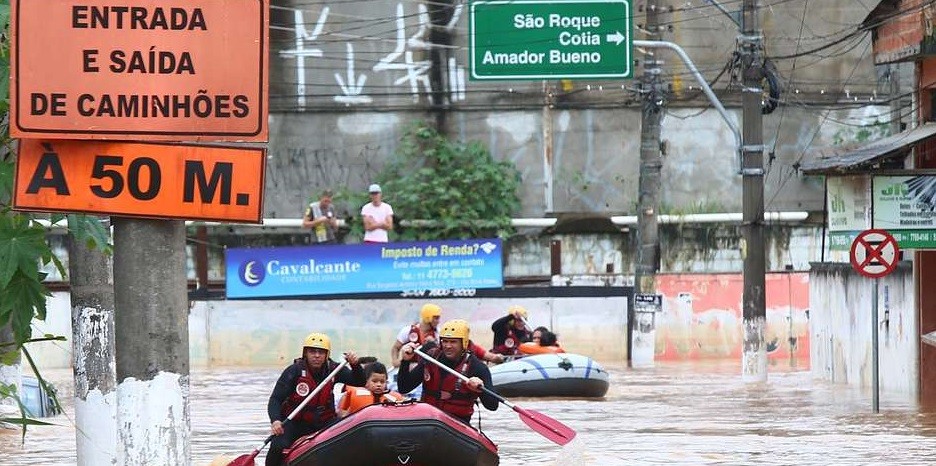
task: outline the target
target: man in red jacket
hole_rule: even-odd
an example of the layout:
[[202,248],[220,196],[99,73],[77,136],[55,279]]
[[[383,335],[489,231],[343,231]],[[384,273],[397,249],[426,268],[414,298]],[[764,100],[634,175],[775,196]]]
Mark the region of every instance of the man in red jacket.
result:
[[[489,410],[497,410],[498,400],[480,388],[492,386],[491,375],[487,366],[468,350],[469,342],[469,326],[465,320],[453,320],[445,323],[440,329],[440,345],[425,349],[426,354],[468,378],[468,383],[444,370],[430,361],[419,359],[415,365],[405,363],[400,365],[399,382],[400,392],[406,393],[422,383],[423,388],[421,401],[428,403],[468,424],[474,411],[474,403],[479,397],[483,406]],[[402,349],[402,360],[407,362],[416,360],[415,343],[408,343]]]
[[[365,384],[364,372],[353,350],[345,353],[345,359],[351,365],[351,369],[344,367],[332,380],[324,380],[339,364],[329,358],[331,347],[330,338],[322,333],[312,333],[305,338],[303,345],[303,357],[294,360],[293,364],[286,368],[278,379],[268,402],[268,413],[271,423],[271,433],[275,435],[266,458],[266,466],[280,466],[284,460],[282,452],[300,437],[317,431],[329,425],[337,419],[333,389],[335,383],[343,383],[349,385],[361,386]],[[291,421],[285,422],[289,414],[320,384],[326,384]]]

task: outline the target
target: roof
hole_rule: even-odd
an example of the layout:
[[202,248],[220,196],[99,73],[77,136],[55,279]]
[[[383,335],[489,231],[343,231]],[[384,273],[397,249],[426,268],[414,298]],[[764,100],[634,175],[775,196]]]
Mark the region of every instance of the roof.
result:
[[862,22],[860,28],[864,29],[875,28],[881,24],[880,20],[882,16],[888,17],[892,16],[899,11],[899,0],[881,0],[869,13]]
[[883,161],[900,157],[905,157],[914,144],[936,136],[936,123],[928,123],[921,126],[859,146],[845,147],[830,147],[811,151],[800,164],[799,169],[803,174],[827,174],[866,171]]

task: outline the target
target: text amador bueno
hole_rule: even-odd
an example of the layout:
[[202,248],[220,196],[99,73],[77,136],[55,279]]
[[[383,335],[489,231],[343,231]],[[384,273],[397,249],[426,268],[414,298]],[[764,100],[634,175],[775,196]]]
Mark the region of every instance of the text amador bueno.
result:
[[[549,14],[544,17],[531,14],[517,14],[513,16],[512,26],[517,29],[561,29],[556,38],[561,47],[576,46],[597,46],[602,44],[601,34],[587,30],[601,28],[601,18],[597,16],[570,16],[559,14]],[[551,49],[546,52],[528,51],[499,53],[486,50],[482,58],[482,64],[491,65],[538,64],[548,63],[553,64],[571,64],[600,63],[602,59],[601,53],[597,51],[565,51],[558,49]]]

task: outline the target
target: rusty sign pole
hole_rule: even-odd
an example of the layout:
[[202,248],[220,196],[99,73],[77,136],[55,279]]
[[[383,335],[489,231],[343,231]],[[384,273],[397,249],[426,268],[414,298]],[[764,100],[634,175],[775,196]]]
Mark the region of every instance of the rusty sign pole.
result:
[[879,279],[873,279],[872,296],[872,392],[872,408],[874,413],[879,413],[879,336],[878,321],[879,307],[878,303],[879,287]]
[[879,303],[879,279],[889,274],[895,270],[900,257],[900,251],[896,238],[885,230],[877,229],[868,229],[857,235],[850,248],[850,262],[854,270],[863,276],[872,279],[871,337],[872,369],[871,381],[872,391],[872,409],[874,413],[879,413]]

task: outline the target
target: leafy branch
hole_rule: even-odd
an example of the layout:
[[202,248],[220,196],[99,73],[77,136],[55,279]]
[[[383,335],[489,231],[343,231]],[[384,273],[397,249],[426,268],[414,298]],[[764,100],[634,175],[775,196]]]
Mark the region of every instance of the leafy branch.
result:
[[521,208],[517,192],[522,177],[512,162],[494,160],[487,148],[477,142],[464,143],[451,141],[431,127],[419,121],[407,129],[395,154],[378,176],[387,201],[393,205],[396,220],[406,219],[427,221],[415,228],[397,229],[396,240],[415,240],[456,239],[492,237],[506,237],[513,233],[510,216]]

